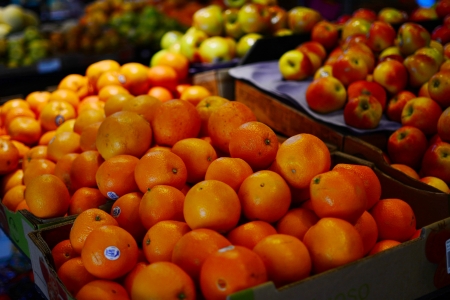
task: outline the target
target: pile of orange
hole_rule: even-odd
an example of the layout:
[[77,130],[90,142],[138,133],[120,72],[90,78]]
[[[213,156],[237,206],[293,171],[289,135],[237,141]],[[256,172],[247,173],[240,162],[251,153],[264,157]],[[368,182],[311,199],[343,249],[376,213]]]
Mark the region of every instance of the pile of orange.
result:
[[[414,213],[409,205],[401,199],[381,199],[381,185],[373,170],[366,166],[343,164],[333,166],[329,148],[318,138],[309,134],[297,134],[280,143],[272,129],[257,120],[253,112],[244,104],[212,95],[204,88],[187,83],[184,75],[167,64],[149,68],[136,63],[120,65],[113,61],[101,61],[90,66],[84,75],[70,75],[62,80],[56,91],[32,93],[27,98],[9,101],[1,107],[2,135],[0,139],[2,161],[0,166],[2,203],[11,210],[27,209],[40,218],[60,217],[69,214],[77,214],[69,237],[53,248],[54,266],[61,280],[74,297],[84,300],[87,296],[110,299],[178,298],[193,299],[201,293],[207,299],[225,299],[229,294],[269,281],[280,287],[378,252],[413,238],[417,233]],[[110,200],[115,201],[108,212],[98,208]]]

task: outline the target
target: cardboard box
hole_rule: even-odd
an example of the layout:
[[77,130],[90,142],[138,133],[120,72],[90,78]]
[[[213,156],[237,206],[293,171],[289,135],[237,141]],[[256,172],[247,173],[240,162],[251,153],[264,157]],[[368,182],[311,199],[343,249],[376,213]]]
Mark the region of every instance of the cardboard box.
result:
[[229,67],[224,69],[219,69],[202,72],[193,75],[192,80],[193,84],[202,86],[209,90],[213,95],[220,96],[229,100],[234,100],[235,94],[234,89],[235,91],[234,79],[228,73]]

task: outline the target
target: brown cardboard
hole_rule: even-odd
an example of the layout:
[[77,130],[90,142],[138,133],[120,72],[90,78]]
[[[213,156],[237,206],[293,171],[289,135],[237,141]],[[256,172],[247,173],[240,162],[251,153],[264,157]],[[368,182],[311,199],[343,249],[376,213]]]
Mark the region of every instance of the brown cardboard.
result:
[[234,100],[235,96],[234,92],[235,88],[234,82],[235,82],[234,78],[228,74],[228,68],[223,69],[219,69],[202,72],[193,75],[192,80],[193,84],[202,86],[209,90],[213,95],[220,96],[229,100]]

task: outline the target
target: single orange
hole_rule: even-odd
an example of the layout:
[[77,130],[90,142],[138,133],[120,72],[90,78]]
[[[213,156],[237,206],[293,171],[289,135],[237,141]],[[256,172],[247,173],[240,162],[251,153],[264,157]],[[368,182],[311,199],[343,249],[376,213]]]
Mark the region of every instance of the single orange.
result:
[[77,256],[79,257],[74,257],[68,260],[61,265],[57,272],[59,278],[62,282],[67,290],[73,295],[76,295],[81,288],[86,284],[98,278],[86,270],[85,266],[83,264],[81,257]]
[[38,115],[40,114],[40,112],[45,104],[49,101],[51,93],[47,91],[36,91],[27,95],[25,99],[26,102],[28,102],[30,109]]
[[94,123],[101,122],[105,119],[105,115],[103,111],[99,110],[95,110],[89,109],[91,110],[86,110],[79,114],[74,123],[73,131],[76,133],[81,134],[81,133],[85,127]]
[[80,99],[82,99],[87,96],[90,92],[88,84],[88,78],[82,75],[78,74],[69,74],[60,81],[57,87],[59,89],[63,89],[70,90],[76,93]]
[[187,101],[191,103],[195,106],[202,100],[207,97],[211,96],[211,92],[206,88],[202,86],[198,85],[192,85],[183,90],[183,91],[180,96],[180,99],[183,100]]
[[124,287],[120,284],[114,281],[106,280],[95,280],[88,283],[81,288],[75,297],[78,300],[100,299],[105,300],[126,300],[130,298],[127,292]]
[[393,240],[380,240],[374,245],[368,254],[369,255],[373,255],[375,254],[391,248],[401,244],[399,241]]
[[156,87],[151,87],[147,93],[149,95],[154,97],[158,99],[162,102],[164,102],[175,99],[171,91],[166,88],[159,86],[154,86]]
[[81,114],[83,111],[88,110],[99,110],[104,112],[105,102],[99,100],[98,96],[94,95],[92,95],[87,97],[80,101],[80,103],[77,108],[77,115]]
[[61,157],[56,163],[54,168],[54,172],[53,174],[63,181],[66,186],[71,194],[75,191],[75,189],[72,184],[70,176],[71,169],[73,161],[79,156],[79,153],[68,153]]
[[0,192],[2,197],[8,190],[15,186],[20,185],[23,183],[23,169],[16,169],[16,170],[9,173],[1,177],[0,178]]
[[362,238],[364,246],[364,255],[368,254],[378,240],[378,228],[374,218],[369,212],[365,211],[361,216],[356,222],[354,226],[360,234]]
[[118,94],[110,97],[103,103],[105,103],[104,107],[105,115],[108,116],[116,112],[122,111],[124,105],[130,100],[134,98],[135,97],[129,94]]
[[17,148],[10,140],[0,139],[0,157],[1,155],[2,159],[0,162],[0,175],[8,174],[9,173],[17,169],[19,165],[20,155],[19,151]]
[[129,232],[138,243],[141,242],[146,232],[146,230],[142,224],[139,220],[139,208],[143,194],[140,192],[132,192],[124,195],[118,198],[113,204],[111,208],[111,214],[117,221],[119,226]]
[[57,89],[51,93],[49,100],[49,102],[58,101],[64,101],[70,104],[76,109],[79,104],[80,100],[78,95],[74,91],[67,89]]
[[240,158],[220,157],[212,162],[209,166],[206,172],[205,176],[205,180],[210,180],[212,179],[224,182],[234,189],[237,193],[241,185],[244,180],[253,173],[253,171],[249,164]]
[[69,206],[68,215],[75,215],[79,214],[84,211],[91,208],[98,208],[102,205],[106,204],[107,198],[102,195],[98,189],[90,187],[81,187],[75,191],[71,197],[70,205]]
[[56,134],[58,134],[64,132],[74,132],[74,127],[76,119],[69,119],[71,120],[67,120],[59,126],[56,130]]
[[208,124],[209,118],[213,111],[223,104],[227,103],[229,100],[225,98],[218,96],[210,96],[203,98],[196,106],[196,108],[199,113],[201,119],[201,123],[200,136],[208,136]]
[[78,189],[82,187],[97,187],[96,176],[97,171],[104,160],[98,151],[91,150],[83,152],[75,158],[71,166],[70,175],[71,184],[73,189]]
[[263,221],[255,220],[257,221],[250,221],[236,227],[229,232],[226,236],[229,241],[234,245],[242,246],[252,250],[253,248],[259,241],[267,236],[278,233],[277,231],[270,223]]
[[40,114],[39,117],[42,127],[46,131],[55,130],[63,123],[67,120],[74,119],[76,118],[76,111],[74,107],[70,103],[63,101],[52,101],[44,105]]
[[148,95],[141,95],[133,98],[125,102],[122,110],[135,112],[139,114],[145,118],[148,122],[152,121],[154,117],[156,112],[156,108],[162,103],[158,98]]
[[157,86],[166,88],[171,91],[175,91],[178,83],[178,76],[176,72],[173,67],[162,65],[154,66],[149,68],[147,73],[149,84],[153,87]]
[[98,95],[100,101],[107,102],[108,99],[113,96],[121,94],[130,94],[130,92],[125,88],[121,86],[117,85],[106,85],[99,90]]
[[66,239],[59,242],[51,249],[51,253],[53,260],[54,266],[57,272],[61,265],[72,258],[77,257],[78,255],[73,249],[69,239]]
[[101,122],[98,122],[85,126],[80,134],[80,145],[81,151],[97,150],[96,141],[96,139]]
[[42,134],[39,140],[38,144],[41,145],[48,145],[48,144],[53,138],[56,134],[56,130],[51,130]]
[[15,211],[18,204],[25,199],[25,190],[26,186],[24,185],[17,185],[8,190],[3,196],[1,202],[7,209],[11,211]]
[[47,158],[47,146],[45,145],[38,145],[33,147],[26,153],[25,154],[22,161],[22,169],[26,170],[27,166],[32,159],[39,158]]
[[157,63],[156,61],[156,65],[164,65],[172,67],[176,72],[177,74],[178,81],[182,81],[185,80],[188,75],[189,67],[189,60],[183,55],[179,53],[168,51],[167,51],[159,57]]
[[126,78],[125,85],[124,85],[130,92],[132,94],[136,96],[145,94],[148,90],[150,86],[150,83],[148,79],[148,69],[150,68],[140,63],[130,62],[131,63],[126,63],[121,66],[120,71]]
[[131,295],[132,286],[133,286],[136,275],[145,268],[148,264],[147,262],[139,261],[138,261],[136,265],[134,267],[130,272],[126,274],[122,282],[122,285],[126,290],[129,296],[130,295]]
[[303,240],[305,234],[309,228],[318,222],[319,218],[312,210],[307,209],[303,207],[299,207],[297,208],[292,208],[277,222],[276,227],[277,232],[281,234],[285,234],[293,236],[301,240]]
[[26,169],[24,172],[23,181],[24,185],[28,185],[31,180],[36,177],[40,175],[47,174],[54,174],[55,168],[56,167],[55,163],[50,160],[43,158],[39,158],[31,160]]
[[26,202],[26,200],[22,200],[17,206],[15,210],[15,212],[17,212],[21,210],[25,210],[29,211],[29,208]]
[[56,162],[62,157],[66,154],[71,153],[81,153],[80,144],[80,135],[74,132],[61,132],[63,133],[56,134],[52,140],[49,143],[47,147],[47,158],[53,161]]
[[107,71],[102,73],[97,80],[96,85],[96,90],[100,91],[103,87],[110,85],[115,85],[123,87],[125,87],[127,78],[120,71],[112,70],[111,71]]

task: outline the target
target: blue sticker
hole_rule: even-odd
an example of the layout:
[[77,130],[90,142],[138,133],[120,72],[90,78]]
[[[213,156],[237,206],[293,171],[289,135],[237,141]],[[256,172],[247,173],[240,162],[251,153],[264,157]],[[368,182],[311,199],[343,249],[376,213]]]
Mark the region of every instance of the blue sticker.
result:
[[112,200],[116,200],[120,197],[114,192],[110,191],[111,192],[107,192],[107,196]]
[[117,207],[114,207],[112,211],[112,215],[115,219],[116,218],[120,215],[121,211],[121,209],[118,205]]
[[59,126],[65,122],[65,120],[64,116],[60,115],[57,115],[55,118],[55,123],[58,127]]
[[117,247],[113,246],[108,246],[104,251],[104,256],[109,260],[117,260],[120,256],[120,251]]
[[43,74],[55,72],[61,69],[62,66],[61,61],[59,58],[50,58],[52,59],[47,59],[39,61],[37,65],[37,70],[39,74]]

